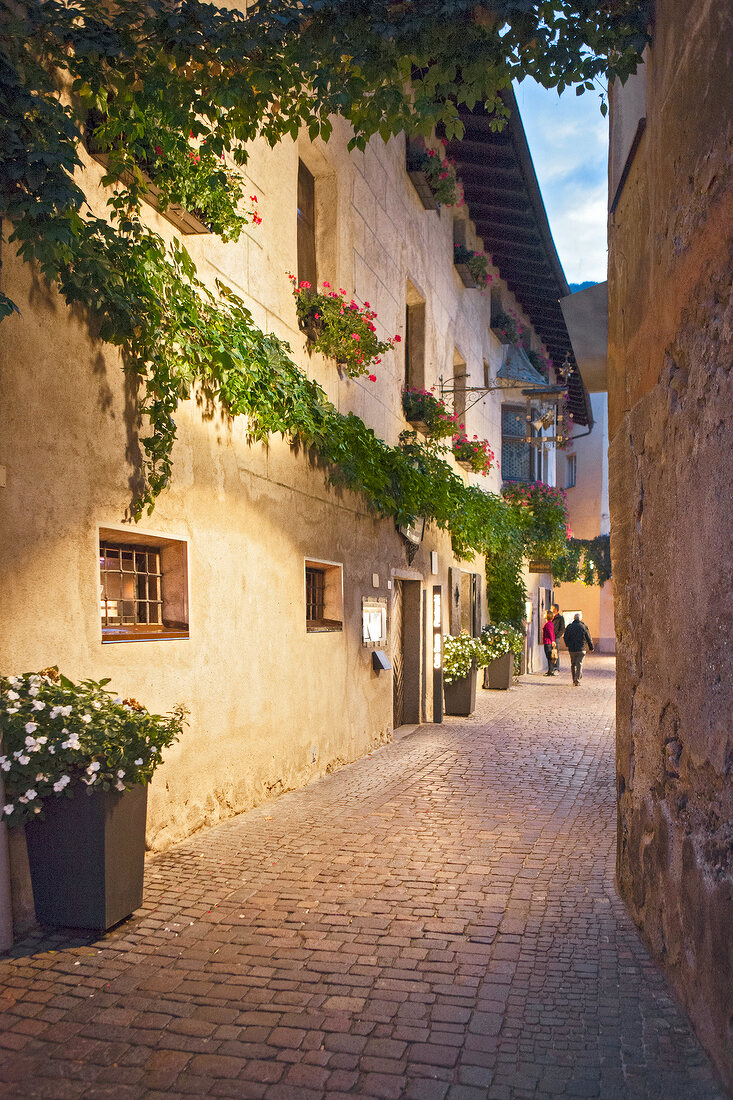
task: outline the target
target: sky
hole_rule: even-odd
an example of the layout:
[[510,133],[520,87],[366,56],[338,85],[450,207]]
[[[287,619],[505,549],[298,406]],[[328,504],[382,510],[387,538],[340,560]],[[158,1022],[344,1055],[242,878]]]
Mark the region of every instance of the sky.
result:
[[578,97],[572,87],[560,96],[553,90],[546,90],[528,78],[514,89],[554,240],[568,282],[601,281],[606,279],[607,253],[606,241],[608,122],[600,113],[600,99],[596,92],[587,92]]

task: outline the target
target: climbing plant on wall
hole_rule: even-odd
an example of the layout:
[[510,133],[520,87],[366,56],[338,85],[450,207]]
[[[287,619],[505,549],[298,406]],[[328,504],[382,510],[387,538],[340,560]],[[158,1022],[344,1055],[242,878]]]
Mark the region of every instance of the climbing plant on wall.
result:
[[[170,482],[176,407],[199,385],[219,401],[225,413],[250,415],[255,436],[277,432],[309,441],[335,469],[332,476],[363,492],[376,511],[405,518],[422,512],[452,531],[458,548],[490,548],[486,524],[511,511],[495,497],[476,498],[438,457],[389,448],[354,417],[342,417],[292,362],[287,345],[256,327],[244,303],[220,283],[214,293],[200,282],[191,258],[179,241],[168,245],[141,218],[142,202],[155,186],[158,206],[185,205],[222,239],[235,240],[259,215],[239,170],[247,161],[247,143],[259,136],[271,144],[302,131],[328,140],[334,113],[346,118],[353,128],[352,145],[362,147],[377,132],[384,138],[404,130],[427,134],[440,122],[449,136],[462,133],[458,109],[483,101],[498,128],[505,113],[498,93],[513,80],[529,75],[549,87],[591,89],[602,74],[623,77],[634,70],[646,42],[647,5],[625,0],[595,10],[585,0],[468,2],[464,0],[346,5],[339,0],[268,0],[244,15],[195,0],[111,0],[39,0],[27,5],[3,5],[0,19],[0,214],[18,253],[85,314],[101,339],[120,348],[127,368],[139,377],[144,477],[132,507],[137,518]],[[106,164],[107,207],[91,209],[81,185],[81,145],[86,144]],[[10,298],[0,292],[0,318],[17,310]]]

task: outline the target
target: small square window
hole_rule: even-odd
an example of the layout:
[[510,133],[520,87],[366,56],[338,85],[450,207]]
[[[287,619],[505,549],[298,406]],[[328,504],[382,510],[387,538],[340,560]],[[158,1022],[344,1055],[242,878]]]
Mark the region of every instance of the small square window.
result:
[[173,638],[189,637],[188,613],[187,546],[183,541],[102,529],[99,542],[100,594],[100,611],[103,642]]
[[305,563],[305,615],[307,632],[343,631],[343,570],[341,564],[307,559]]

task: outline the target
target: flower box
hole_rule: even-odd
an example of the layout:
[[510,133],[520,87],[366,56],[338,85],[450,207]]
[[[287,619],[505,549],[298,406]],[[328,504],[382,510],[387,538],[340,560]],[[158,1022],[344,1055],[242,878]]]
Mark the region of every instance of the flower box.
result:
[[439,211],[440,206],[433,193],[427,175],[423,170],[411,163],[408,158],[407,173],[417,193],[424,208],[428,210]]
[[466,288],[477,288],[478,284],[468,264],[464,262],[455,262],[454,266],[461,280]]
[[406,418],[412,429],[426,436],[430,435],[430,429],[424,420],[420,419],[412,419],[409,417]]
[[473,713],[476,703],[477,671],[475,663],[468,675],[444,684],[445,713],[449,715],[462,716],[466,717]]
[[82,787],[73,798],[51,798],[44,804],[44,817],[29,820],[25,827],[36,915],[41,924],[105,931],[123,920],[142,904],[147,800],[147,785],[138,785],[122,792],[100,790],[90,794]]
[[[180,230],[183,234],[211,234],[212,230],[201,218],[198,214],[190,211],[180,205],[171,203],[161,210],[160,191],[147,172],[142,168],[146,186],[144,200]],[[109,157],[107,153],[96,150],[89,142],[87,148],[91,156],[106,169],[108,165]],[[133,180],[130,173],[124,172],[121,178],[122,182],[128,184]]]
[[474,471],[473,463],[469,461],[462,459],[456,458],[456,464],[469,473]]

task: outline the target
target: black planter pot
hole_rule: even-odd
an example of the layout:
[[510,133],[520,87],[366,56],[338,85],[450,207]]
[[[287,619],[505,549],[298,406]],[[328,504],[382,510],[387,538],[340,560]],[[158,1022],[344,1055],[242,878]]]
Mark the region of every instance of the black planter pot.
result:
[[477,671],[474,666],[468,676],[444,684],[445,713],[450,715],[463,716],[468,716],[475,710],[476,700]]
[[105,931],[127,917],[142,904],[147,798],[147,787],[141,785],[122,792],[101,790],[88,796],[83,788],[72,798],[50,798],[44,804],[44,818],[29,821],[25,828],[37,921],[43,924]]
[[494,690],[508,690],[511,686],[513,678],[514,657],[512,652],[508,652],[488,663],[484,679],[484,686]]

